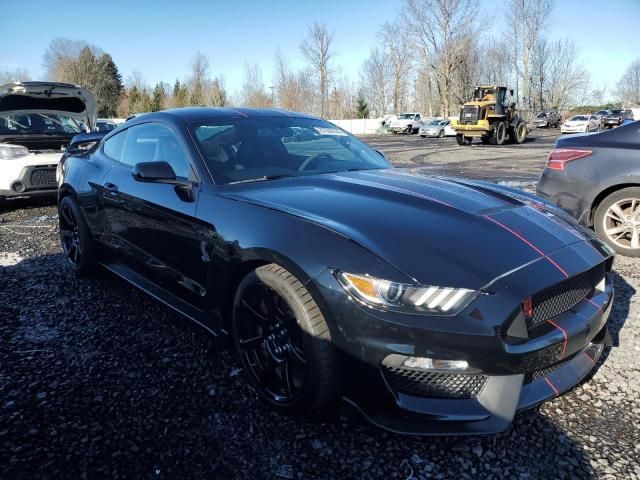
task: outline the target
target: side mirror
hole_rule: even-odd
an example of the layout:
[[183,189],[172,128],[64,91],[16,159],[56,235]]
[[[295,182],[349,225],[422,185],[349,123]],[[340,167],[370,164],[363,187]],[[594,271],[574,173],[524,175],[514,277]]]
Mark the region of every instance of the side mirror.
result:
[[135,180],[143,182],[154,183],[180,184],[185,183],[178,180],[174,171],[170,164],[164,161],[157,162],[143,162],[139,163],[134,166],[132,174]]

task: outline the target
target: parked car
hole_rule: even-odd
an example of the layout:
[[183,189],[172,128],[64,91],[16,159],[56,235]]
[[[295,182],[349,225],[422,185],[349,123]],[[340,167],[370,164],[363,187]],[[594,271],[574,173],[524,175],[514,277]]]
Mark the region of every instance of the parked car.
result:
[[115,129],[118,125],[117,123],[111,120],[105,119],[97,119],[96,124],[96,131],[110,131]]
[[418,133],[419,129],[422,124],[421,117],[421,113],[401,113],[392,121],[390,126],[391,130],[394,134],[402,132],[409,134]]
[[[559,210],[526,193],[488,183],[412,175],[393,167],[383,156],[344,131],[323,120],[296,113],[273,110],[193,108],[140,115],[109,133],[94,148],[73,155],[73,144],[61,165],[59,204],[61,242],[70,268],[83,275],[101,264],[218,335],[229,331],[247,377],[258,394],[281,412],[306,413],[324,410],[342,397],[374,423],[397,432],[432,434],[490,433],[507,429],[515,413],[567,392],[589,374],[608,340],[607,321],[612,302],[611,254],[602,242]],[[307,131],[295,141],[294,132]]]
[[603,127],[611,128],[621,125],[626,116],[625,110],[619,109],[612,109],[609,114],[602,118],[602,123]]
[[618,253],[629,256],[640,257],[640,141],[640,122],[636,121],[619,128],[594,135],[558,139],[549,155],[546,167],[539,182],[537,193],[563,209],[585,226],[594,228],[599,237]]
[[84,122],[92,129],[95,125],[95,101],[93,96],[88,90],[71,84],[29,81],[11,83],[0,86],[0,201],[10,197],[22,196],[55,195],[57,189],[55,176],[56,168],[64,150],[71,139],[83,130],[80,122]]
[[565,122],[561,125],[561,134],[570,133],[586,133],[599,130],[600,126],[599,120],[593,115],[574,115],[569,121]]
[[558,114],[555,110],[546,110],[538,113],[535,117],[532,123],[535,127],[540,128],[558,128],[560,122],[560,118]]
[[434,119],[420,127],[419,132],[420,136],[424,138],[427,137],[437,137],[441,138],[445,136],[445,130],[446,126],[450,125],[450,121],[441,119]]

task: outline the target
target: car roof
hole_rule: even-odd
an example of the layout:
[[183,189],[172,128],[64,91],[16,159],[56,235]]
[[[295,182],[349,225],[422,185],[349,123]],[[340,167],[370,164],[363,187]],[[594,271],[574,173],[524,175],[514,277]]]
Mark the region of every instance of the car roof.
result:
[[300,118],[308,118],[315,119],[316,117],[309,115],[277,109],[263,108],[239,108],[217,107],[187,107],[164,110],[157,112],[138,114],[126,122],[129,124],[154,120],[163,120],[178,123],[191,123],[197,121],[211,119],[236,118],[277,117]]

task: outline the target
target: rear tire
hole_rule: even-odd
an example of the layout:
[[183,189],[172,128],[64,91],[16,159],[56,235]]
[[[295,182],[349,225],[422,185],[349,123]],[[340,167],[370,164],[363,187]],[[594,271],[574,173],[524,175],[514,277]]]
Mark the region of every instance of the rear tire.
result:
[[328,326],[318,306],[309,292],[295,276],[276,263],[259,267],[245,277],[240,284],[235,295],[232,322],[234,344],[251,383],[261,396],[275,408],[285,413],[298,414],[312,414],[331,408],[339,397],[339,378],[337,361]]
[[80,207],[75,199],[70,196],[66,196],[61,201],[59,205],[59,229],[61,242],[68,266],[79,276],[86,276],[94,273],[97,268],[96,251],[94,240]]
[[601,201],[594,214],[594,229],[599,237],[619,254],[631,257],[640,257],[640,187],[628,187],[614,192]]
[[438,133],[438,138],[443,138],[444,136],[444,130],[440,130],[439,135]]

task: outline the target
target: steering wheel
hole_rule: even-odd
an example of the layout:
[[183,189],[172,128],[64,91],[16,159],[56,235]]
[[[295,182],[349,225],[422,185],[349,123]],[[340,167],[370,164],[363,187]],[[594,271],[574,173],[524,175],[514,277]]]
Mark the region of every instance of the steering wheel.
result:
[[332,161],[336,160],[329,154],[325,153],[319,153],[321,154],[314,155],[308,158],[298,167],[298,171],[301,172],[305,170],[313,163],[317,161]]

